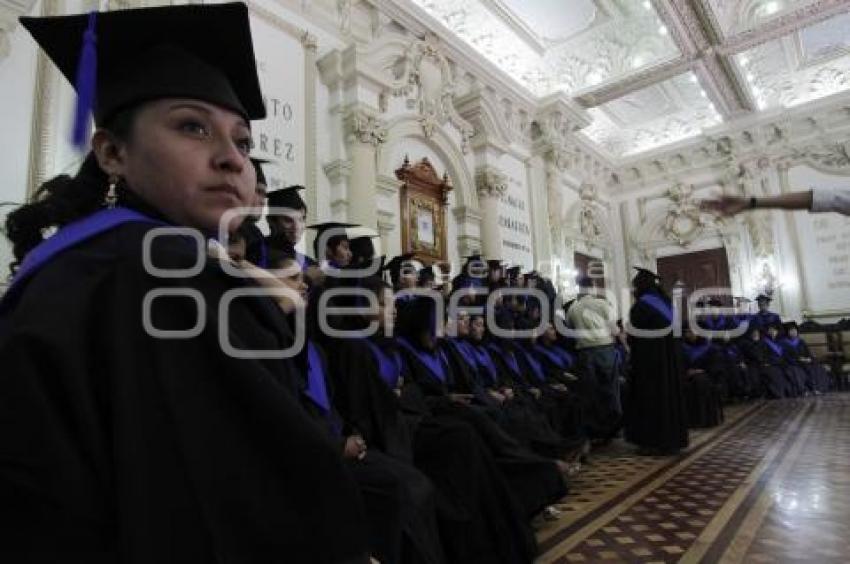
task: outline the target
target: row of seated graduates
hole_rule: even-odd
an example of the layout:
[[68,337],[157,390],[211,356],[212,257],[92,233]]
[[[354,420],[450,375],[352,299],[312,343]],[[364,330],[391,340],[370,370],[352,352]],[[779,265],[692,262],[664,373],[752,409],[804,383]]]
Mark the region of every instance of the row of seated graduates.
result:
[[[323,276],[305,276],[304,271],[319,264],[273,248],[267,249],[266,264],[282,283],[303,293],[307,306],[286,312],[291,324],[303,323],[309,334],[299,360],[303,381],[298,383],[303,406],[338,444],[359,486],[370,522],[370,541],[375,558],[381,562],[532,562],[538,554],[531,521],[537,516],[552,519],[559,515],[553,505],[568,493],[568,476],[575,472],[583,444],[580,407],[567,387],[575,380],[568,372],[573,360],[550,335],[515,346],[512,340],[500,340],[483,330],[484,318],[463,314],[451,322],[459,337],[437,337],[437,308],[429,297],[396,301],[393,288],[382,276],[336,277],[334,273],[370,264],[376,260],[370,244],[353,241],[341,231],[328,239],[323,259],[335,258]],[[344,286],[355,286],[376,296],[378,310],[368,314],[328,316],[328,325],[336,331],[360,331],[374,323],[380,330],[370,337],[329,335],[315,319],[323,292]],[[406,261],[379,261],[376,272],[393,272]],[[425,270],[414,274],[417,284],[433,288],[435,280]],[[335,298],[328,303],[337,307],[364,305],[354,298]],[[397,323],[391,312],[398,305]],[[344,230],[348,224],[333,224]]]
[[[698,335],[688,328],[684,328],[683,349],[684,364],[690,372],[704,374],[709,378],[723,401],[761,398],[772,399],[798,397],[828,392],[831,387],[831,380],[825,368],[813,357],[806,344],[800,337],[797,323],[793,321],[783,323],[779,315],[769,310],[770,296],[762,294],[756,298],[760,310],[756,313],[741,313],[722,315],[716,312],[699,316],[697,322],[700,328],[714,332],[712,336]],[[720,309],[720,299],[712,298],[705,305]]]

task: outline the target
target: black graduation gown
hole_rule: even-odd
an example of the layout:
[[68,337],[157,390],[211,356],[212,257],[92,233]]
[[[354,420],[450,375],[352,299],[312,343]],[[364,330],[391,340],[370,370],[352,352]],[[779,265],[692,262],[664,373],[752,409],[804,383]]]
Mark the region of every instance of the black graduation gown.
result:
[[[408,375],[422,395],[431,412],[462,420],[473,427],[495,457],[501,471],[508,481],[525,515],[531,518],[547,506],[560,500],[567,492],[564,481],[553,460],[537,455],[503,429],[482,410],[453,403],[448,400],[449,388],[441,381],[433,376],[430,370],[408,350],[403,349]],[[455,381],[447,364],[447,382]]]
[[[689,426],[695,428],[703,428],[715,426],[723,422],[723,401],[722,382],[724,377],[715,352],[710,344],[701,343],[692,345],[682,342],[683,367],[685,371],[685,377],[684,390]],[[687,374],[689,369],[699,369],[704,373]]]
[[745,366],[741,366],[744,360],[738,345],[732,342],[713,343],[715,351],[715,358],[725,379],[729,397],[741,399],[759,397],[761,389],[761,385],[757,373],[754,379]]
[[[15,306],[0,317],[0,442],[0,559],[5,562],[56,560],[91,563],[106,562],[363,562],[368,554],[362,506],[356,486],[337,449],[301,407],[289,383],[296,379],[292,361],[240,359],[224,353],[219,342],[219,329],[237,349],[283,349],[292,342],[277,304],[263,298],[241,298],[229,304],[229,325],[223,326],[217,309],[225,292],[251,284],[225,274],[217,263],[208,262],[199,274],[186,279],[154,278],[142,266],[142,241],[151,224],[130,222],[59,254],[29,281]],[[197,337],[182,339],[153,338],[143,329],[143,298],[153,289],[191,287],[203,296],[206,321]],[[182,331],[196,324],[197,306],[191,299],[159,297],[149,305],[154,327]],[[153,263],[160,268],[187,268],[197,263],[193,242],[160,236],[152,247]]]
[[[800,368],[806,375],[806,387],[807,391],[819,393],[825,393],[829,391],[831,386],[831,380],[829,375],[823,366],[814,360],[806,343],[800,338],[793,342],[787,338],[781,341],[786,360],[792,365]],[[812,359],[808,362],[805,362],[800,359],[805,358]]]
[[749,339],[743,339],[740,344],[741,351],[747,365],[747,369],[752,380],[759,379],[763,396],[768,399],[777,399],[791,396],[790,384],[784,373],[781,359],[772,354],[764,343],[760,341],[756,342]]
[[[577,441],[567,439],[559,435],[550,423],[546,410],[554,406],[541,404],[528,390],[531,386],[520,360],[520,353],[514,353],[514,344],[507,341],[490,341],[488,349],[499,372],[499,381],[514,391],[514,398],[503,403],[509,431],[528,448],[542,456],[558,459],[565,459],[577,445]],[[515,370],[510,361],[510,354],[514,354],[517,366]]]
[[[537,400],[547,417],[549,422],[555,432],[569,442],[573,448],[578,448],[585,442],[586,438],[582,404],[580,398],[568,389],[560,389],[552,386],[559,385],[567,386],[568,381],[564,375],[564,371],[545,364],[548,359],[543,355],[538,353],[530,346],[521,347],[517,346],[516,354],[529,385],[541,391],[541,397]],[[536,368],[540,370],[539,375]]]
[[[687,417],[682,389],[682,367],[677,345],[670,330],[665,336],[651,338],[629,335],[631,357],[631,384],[629,389],[630,397],[625,434],[627,440],[641,447],[666,452],[677,451],[688,446]],[[669,325],[667,319],[645,302],[638,300],[630,309],[630,324],[641,329],[662,329]]]
[[[346,460],[363,497],[369,521],[369,533],[373,555],[382,563],[410,563],[437,564],[445,562],[436,522],[435,491],[428,478],[407,462],[390,457],[375,449],[368,450],[363,460]],[[308,386],[306,360],[303,353],[298,360],[303,363],[299,383],[302,401],[306,409],[337,443],[342,454],[346,436],[352,434],[350,426],[345,425],[333,402],[333,379],[328,376],[328,363],[324,351],[314,342],[325,377],[326,387],[330,402],[330,410],[326,411],[305,393]]]
[[800,366],[790,363],[780,342],[773,340],[768,337],[762,337],[761,345],[763,346],[766,353],[766,357],[771,365],[777,366],[781,368],[787,384],[787,397],[802,397],[806,391],[806,386],[807,374]]
[[478,562],[507,564],[531,562],[536,554],[536,544],[525,516],[488,448],[481,440],[477,430],[460,418],[445,414],[433,414],[418,386],[406,372],[401,373],[404,381],[399,398],[381,378],[372,350],[361,340],[333,341],[334,353],[330,358],[337,391],[336,402],[345,419],[363,435],[371,449],[383,447],[389,456],[412,461],[432,480],[437,489],[438,513],[441,540],[448,560],[454,563]]

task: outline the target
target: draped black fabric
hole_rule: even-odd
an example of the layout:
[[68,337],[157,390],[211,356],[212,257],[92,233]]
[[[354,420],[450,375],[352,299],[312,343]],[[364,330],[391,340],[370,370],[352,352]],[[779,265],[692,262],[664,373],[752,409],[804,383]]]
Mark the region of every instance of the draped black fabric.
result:
[[[143,270],[141,251],[148,224],[127,224],[58,255],[29,282],[16,306],[4,315],[0,335],[0,511],[3,562],[61,560],[84,562],[253,562],[284,561],[341,562],[365,560],[367,553],[362,504],[355,485],[335,446],[302,409],[291,383],[297,379],[291,361],[238,359],[223,352],[219,342],[219,328],[237,349],[284,349],[291,341],[278,307],[270,300],[243,297],[230,304],[228,326],[219,316],[218,307],[224,293],[247,284],[226,274],[213,262],[188,279],[155,278]],[[199,335],[181,340],[149,337],[142,324],[143,299],[150,290],[161,288],[195,288],[203,298],[206,321]],[[153,325],[159,329],[186,330],[196,324],[198,307],[191,298],[159,297],[150,304]],[[194,244],[175,237],[159,237],[152,248],[153,263],[160,268],[188,268],[196,263]]]
[[[693,344],[682,342],[682,363],[686,372],[684,386],[684,390],[689,426],[697,428],[713,427],[723,422],[723,399],[726,394],[727,384],[718,350],[709,343],[700,341]],[[689,370],[697,370],[702,371],[688,374]]]
[[545,411],[546,407],[540,404],[530,391],[530,375],[526,373],[512,342],[505,340],[493,341],[488,342],[487,347],[499,373],[499,380],[504,386],[513,390],[514,397],[503,404],[506,427],[510,433],[529,449],[541,456],[558,459],[566,458],[576,446],[576,441],[567,439],[559,435],[550,423]]
[[[438,533],[436,519],[435,492],[429,480],[409,463],[389,457],[373,449],[362,459],[346,460],[346,464],[357,482],[366,510],[371,552],[380,562],[438,564],[445,561]],[[318,423],[326,428],[331,439],[336,441],[342,457],[345,439],[337,434],[337,421],[343,422],[342,429],[352,432],[352,427],[344,423],[334,404],[334,385],[328,371],[327,357],[320,347],[313,342],[319,361],[319,369],[324,374],[331,405],[331,413],[326,413],[303,392],[307,387],[306,376],[309,368],[305,365],[300,366],[299,375],[302,403]],[[304,360],[305,355],[300,355],[299,360]]]
[[[478,428],[450,411],[450,401],[429,401],[408,371],[403,372],[403,385],[397,396],[381,378],[373,354],[366,343],[356,340],[334,341],[334,354],[330,357],[336,388],[337,405],[345,420],[362,434],[370,446],[400,460],[410,460],[429,477],[437,489],[437,507],[440,535],[447,559],[452,563],[473,562],[513,564],[531,562],[536,554],[536,545],[513,482],[507,482],[501,464],[494,459],[489,443],[483,442]],[[392,346],[384,340],[380,346]]]
[[[681,358],[671,331],[664,336],[654,337],[629,335],[632,365],[629,406],[625,431],[626,439],[641,447],[663,451],[676,451],[688,445],[687,417],[682,389],[682,371]],[[639,300],[632,307],[630,313],[630,324],[636,328],[653,330],[665,328],[669,323],[667,319],[647,303]]]
[[[419,362],[409,351],[405,351],[406,364],[409,377],[424,396],[423,400],[429,404],[429,409],[436,414],[464,421],[475,429],[480,438],[494,456],[499,468],[507,480],[522,509],[522,514],[530,518],[549,505],[559,500],[567,493],[566,486],[553,460],[536,454],[509,432],[515,413],[505,415],[504,420],[506,427],[502,428],[486,409],[456,403],[448,400],[448,389],[434,384],[435,380],[423,363]],[[558,436],[555,440],[559,446],[564,441]],[[455,381],[456,377],[449,375],[446,381]]]
[[802,394],[799,381],[799,373],[791,373],[787,363],[781,354],[776,354],[764,340],[754,341],[746,339],[741,341],[741,348],[749,370],[758,375],[762,388],[764,397],[771,399],[794,397]]
[[799,338],[795,340],[786,339],[781,342],[786,360],[792,365],[799,367],[806,375],[806,387],[807,391],[818,393],[824,393],[829,391],[831,387],[831,379],[826,369],[813,358],[807,345],[803,340]]

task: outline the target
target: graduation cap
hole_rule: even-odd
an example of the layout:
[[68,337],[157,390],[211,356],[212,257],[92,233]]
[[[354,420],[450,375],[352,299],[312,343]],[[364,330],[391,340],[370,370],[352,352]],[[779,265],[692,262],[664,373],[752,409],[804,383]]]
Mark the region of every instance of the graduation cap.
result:
[[269,160],[265,159],[253,157],[250,159],[255,170],[256,175],[256,179],[257,184],[261,184],[266,185],[268,184],[263,170],[262,165],[270,162]]
[[54,17],[21,17],[20,21],[62,73],[75,87],[78,97],[74,141],[81,146],[87,141],[89,112],[93,111],[96,123],[101,126],[119,111],[147,101],[168,97],[201,100],[236,112],[247,120],[262,119],[266,114],[257,73],[247,7],[242,2],[213,5],[186,5],[123,10]]
[[657,285],[660,280],[660,276],[653,272],[643,267],[636,266],[632,268],[634,268],[637,272],[633,280],[633,284],[643,283],[647,283],[651,285]]
[[313,242],[315,257],[318,261],[324,259],[324,253],[319,253],[318,246],[323,239],[325,247],[336,247],[340,242],[348,240],[347,228],[357,227],[357,224],[346,223],[331,221],[308,226],[307,228],[316,231],[316,236]]
[[508,278],[512,280],[516,280],[519,276],[521,268],[520,266],[512,266],[514,267],[507,268],[506,271],[507,278]]
[[267,193],[267,202],[270,207],[274,207],[287,208],[297,210],[306,210],[306,204],[298,193],[306,187],[299,185],[294,185],[272,191]]
[[758,295],[755,299],[756,302],[769,302],[773,301],[772,297],[763,293]]

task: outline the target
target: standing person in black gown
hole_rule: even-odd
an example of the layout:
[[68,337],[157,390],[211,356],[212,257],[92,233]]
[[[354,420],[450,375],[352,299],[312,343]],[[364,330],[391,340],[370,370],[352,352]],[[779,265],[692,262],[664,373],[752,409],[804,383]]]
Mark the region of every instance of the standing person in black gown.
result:
[[[338,452],[284,384],[297,370],[287,359],[249,359],[225,351],[225,343],[237,351],[282,350],[294,340],[277,305],[268,298],[246,297],[231,302],[227,319],[219,315],[219,306],[231,290],[254,289],[253,283],[207,259],[205,234],[237,230],[240,216],[221,226],[225,212],[252,204],[257,180],[249,158],[251,140],[250,120],[265,117],[245,4],[174,6],[51,18],[26,18],[21,21],[69,80],[80,74],[96,101],[92,151],[75,177],[57,176],[40,187],[38,199],[9,214],[5,228],[20,266],[0,308],[0,562],[116,562],[366,562],[368,553],[361,500]],[[194,237],[151,232],[159,226],[187,227]],[[163,278],[150,267],[195,272],[183,278]],[[57,234],[43,241],[42,230],[59,226]],[[80,73],[75,55],[85,43]],[[155,334],[151,328],[172,332],[169,339]],[[160,289],[173,293],[149,299]]]
[[[658,276],[650,271],[638,267],[638,273],[632,281],[636,300],[630,311],[630,323],[631,379],[628,418],[626,426],[626,440],[639,446],[642,452],[648,454],[672,454],[688,446],[688,421],[682,389],[682,363],[673,334],[673,314],[671,300],[660,286]],[[650,330],[656,334],[639,334]]]

